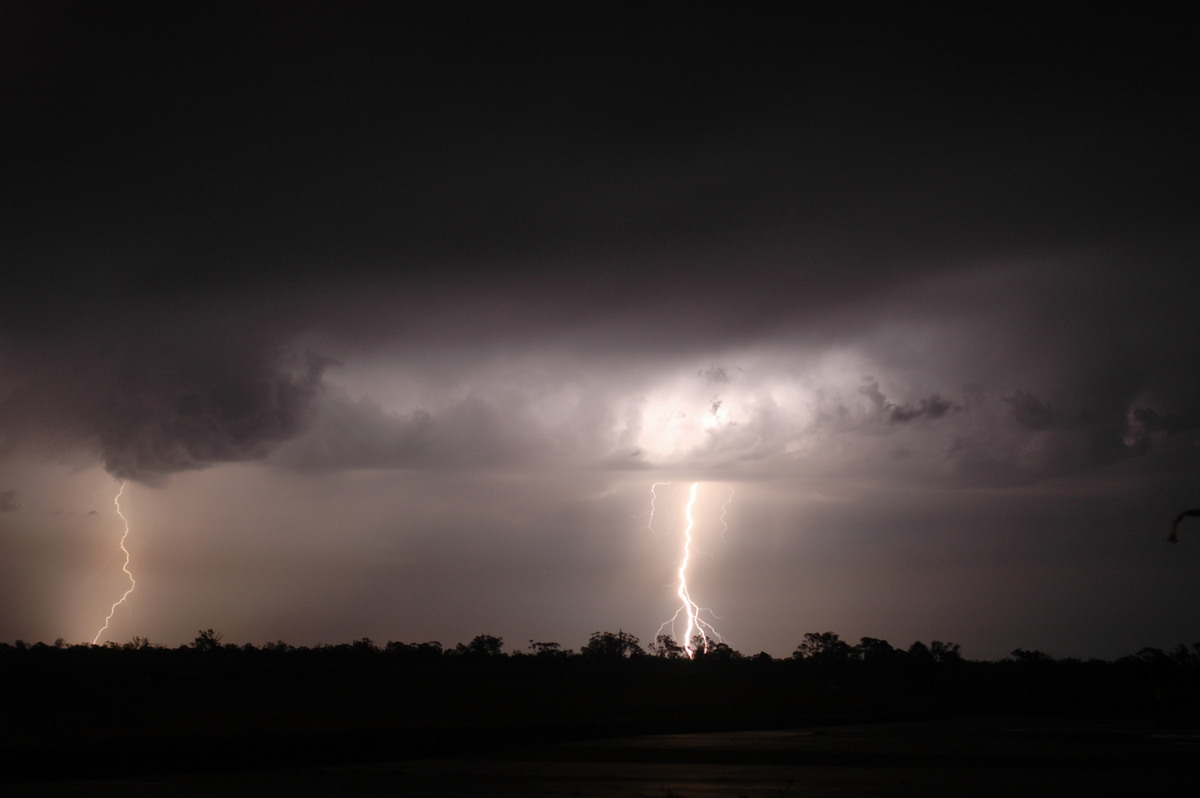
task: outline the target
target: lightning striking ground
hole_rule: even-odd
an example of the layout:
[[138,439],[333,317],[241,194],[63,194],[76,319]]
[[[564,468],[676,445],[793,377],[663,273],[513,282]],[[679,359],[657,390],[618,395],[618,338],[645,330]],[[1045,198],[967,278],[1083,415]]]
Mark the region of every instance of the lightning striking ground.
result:
[[[681,604],[672,617],[661,625],[658,632],[659,637],[669,631],[674,638],[676,623],[683,619],[684,629],[681,645],[684,655],[690,659],[695,657],[698,647],[700,651],[707,652],[714,641],[721,643],[724,639],[713,626],[701,617],[702,612],[711,612],[698,604],[692,599],[688,581],[688,569],[692,554],[695,524],[694,511],[700,483],[696,482],[691,485],[685,510],[686,525],[677,573],[676,592]],[[653,516],[655,511],[656,487],[670,483],[655,483],[651,488],[651,509],[649,526],[652,530]],[[732,499],[732,490],[722,509],[721,521],[724,526],[725,509]]]
[[131,583],[119,600],[113,603],[103,625],[96,634],[92,642],[93,645],[97,644],[101,636],[108,628],[117,608],[123,604],[136,587],[136,582],[132,573],[129,569],[130,559],[130,554],[125,545],[127,539],[130,533],[129,521],[121,510],[120,501],[126,484],[123,480],[114,499],[117,514],[124,523],[124,531],[120,541],[120,548],[126,557],[122,569]]

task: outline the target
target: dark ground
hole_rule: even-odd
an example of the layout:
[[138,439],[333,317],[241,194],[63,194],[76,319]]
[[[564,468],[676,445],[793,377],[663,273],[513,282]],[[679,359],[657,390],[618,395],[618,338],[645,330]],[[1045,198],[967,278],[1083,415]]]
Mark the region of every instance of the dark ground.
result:
[[[8,786],[9,795],[179,796],[338,795],[475,796],[481,795],[542,796],[1063,796],[1147,796],[1183,794],[1194,782],[1200,754],[1200,724],[1084,721],[1072,719],[998,717],[830,726],[804,729],[637,736],[530,746],[500,752],[356,765],[174,774],[153,776],[34,782]],[[135,762],[139,753],[132,748],[123,755]]]
[[0,669],[10,690],[0,721],[0,793],[7,795],[376,795],[786,796],[791,795],[1174,795],[1194,780],[1200,755],[1200,668],[1190,654],[1143,653],[1114,663],[1059,661],[1033,656],[997,663],[919,660],[910,655],[873,663],[740,658],[726,661],[518,657],[422,656],[343,648],[286,653],[241,650],[56,648],[41,646],[0,650]]

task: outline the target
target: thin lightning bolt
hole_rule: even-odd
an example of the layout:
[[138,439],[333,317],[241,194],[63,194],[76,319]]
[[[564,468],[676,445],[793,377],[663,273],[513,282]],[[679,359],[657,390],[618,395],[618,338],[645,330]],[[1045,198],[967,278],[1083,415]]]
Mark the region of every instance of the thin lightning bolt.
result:
[[656,482],[650,487],[651,497],[649,515],[646,528],[653,532],[653,525],[657,498],[656,489],[660,486],[670,486],[671,482]]
[[723,541],[727,542],[726,534],[728,531],[728,525],[726,521],[726,515],[730,504],[733,502],[734,490],[733,486],[729,486],[729,494],[725,502],[723,503],[720,518],[720,522],[722,525],[722,531],[721,536]]
[[101,636],[108,628],[117,608],[126,601],[127,597],[135,590],[136,582],[129,568],[130,554],[125,546],[125,542],[130,532],[129,522],[122,512],[120,506],[120,500],[126,484],[123,480],[114,499],[117,513],[124,523],[124,532],[120,540],[120,548],[126,557],[122,569],[129,579],[130,585],[119,600],[113,604],[102,628],[97,633],[91,644],[96,645]]
[[[682,642],[683,653],[690,659],[695,657],[696,651],[693,645],[693,637],[700,636],[700,650],[707,652],[712,641],[722,642],[723,638],[712,625],[702,619],[701,614],[706,609],[699,605],[691,598],[687,578],[687,573],[692,551],[693,531],[695,527],[694,511],[700,482],[691,485],[685,511],[686,526],[680,562],[677,572],[677,594],[682,604],[672,617],[659,627],[659,636],[669,629],[673,635],[676,623],[682,615],[686,622]],[[655,483],[651,490],[652,496],[652,515],[653,509],[654,488],[663,483]]]

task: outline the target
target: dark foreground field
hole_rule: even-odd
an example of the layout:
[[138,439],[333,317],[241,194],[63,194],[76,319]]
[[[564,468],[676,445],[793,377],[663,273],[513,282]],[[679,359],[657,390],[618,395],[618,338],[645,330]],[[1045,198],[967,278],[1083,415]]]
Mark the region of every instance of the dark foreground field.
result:
[[[165,774],[8,785],[10,795],[148,796],[375,795],[438,796],[814,796],[1147,796],[1191,794],[1200,760],[1200,725],[1086,721],[1075,719],[996,717],[827,726],[803,729],[639,736],[526,746],[486,753],[374,763]],[[136,759],[136,747],[124,755]]]
[[708,662],[648,657],[608,660],[579,657],[417,657],[351,650],[302,652],[84,649],[0,651],[10,697],[0,718],[1,792],[12,795],[390,795],[775,796],[800,795],[1166,795],[1190,791],[1200,763],[1200,670],[1189,660],[1145,656],[1114,663],[1053,661],[1037,658],[997,663],[889,661],[828,663],[760,657]]

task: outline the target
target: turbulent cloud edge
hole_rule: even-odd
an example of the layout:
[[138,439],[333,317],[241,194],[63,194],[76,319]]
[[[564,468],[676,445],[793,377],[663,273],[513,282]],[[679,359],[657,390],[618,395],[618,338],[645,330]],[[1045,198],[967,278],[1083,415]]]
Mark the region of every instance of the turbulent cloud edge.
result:
[[[752,476],[772,469],[787,473],[837,473],[850,468],[886,479],[937,479],[968,484],[1027,482],[1085,471],[1149,453],[1155,435],[1164,449],[1169,435],[1195,436],[1195,426],[1173,429],[1138,407],[1124,417],[1098,416],[1082,408],[1070,413],[1030,392],[989,393],[978,386],[966,386],[961,397],[950,400],[937,391],[907,402],[891,401],[875,378],[864,376],[856,390],[817,389],[795,401],[782,401],[768,390],[712,377],[738,372],[716,368],[698,372],[693,402],[664,410],[652,408],[644,392],[597,387],[589,404],[566,392],[553,415],[544,410],[553,403],[546,395],[510,390],[490,394],[480,389],[436,407],[390,410],[368,397],[353,398],[345,391],[327,388],[318,399],[310,427],[277,447],[269,459],[276,465],[299,470],[370,469],[533,469],[565,467],[610,470],[695,470]],[[712,388],[739,394],[735,400]]]

